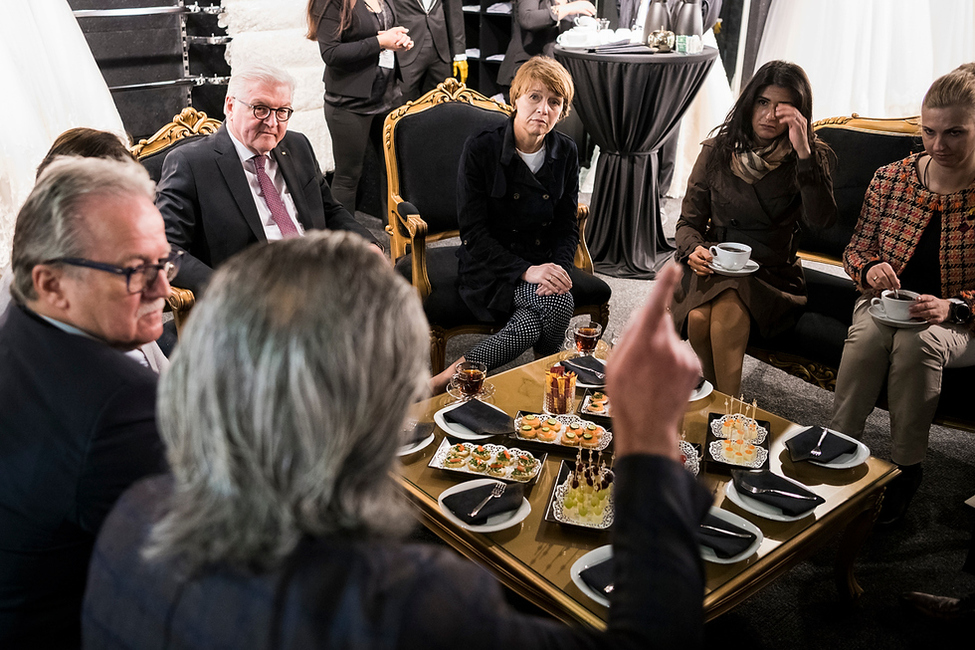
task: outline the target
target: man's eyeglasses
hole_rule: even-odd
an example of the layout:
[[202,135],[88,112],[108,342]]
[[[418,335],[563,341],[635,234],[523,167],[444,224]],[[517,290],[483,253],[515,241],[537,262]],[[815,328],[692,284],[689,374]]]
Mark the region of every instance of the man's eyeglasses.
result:
[[128,268],[79,258],[58,258],[47,260],[44,264],[61,264],[89,268],[124,276],[128,293],[133,294],[152,289],[158,279],[160,271],[165,275],[168,281],[173,280],[179,270],[180,264],[184,251],[172,251],[165,260],[152,264],[141,264],[137,266]]
[[255,105],[250,104],[240,99],[235,97],[237,101],[251,108],[255,118],[262,121],[268,118],[272,111],[279,122],[287,122],[294,112],[292,108],[283,107],[277,108],[272,108],[261,104]]

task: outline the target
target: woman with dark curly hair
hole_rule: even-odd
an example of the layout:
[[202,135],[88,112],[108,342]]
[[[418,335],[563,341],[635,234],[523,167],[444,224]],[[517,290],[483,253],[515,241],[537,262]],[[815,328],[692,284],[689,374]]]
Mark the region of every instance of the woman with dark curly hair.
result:
[[[830,174],[832,154],[827,145],[816,138],[811,126],[812,92],[807,76],[797,64],[772,60],[755,73],[713,139],[707,140],[690,176],[676,231],[677,259],[687,265],[682,280],[675,292],[674,317],[680,329],[686,327],[688,338],[701,360],[705,377],[723,392],[734,395],[739,393],[744,353],[753,323],[766,338],[791,327],[806,301],[805,285],[797,250],[797,231],[800,223],[812,228],[828,228],[837,218]],[[760,265],[755,273],[716,274],[709,246],[731,241],[751,247],[751,259]]]

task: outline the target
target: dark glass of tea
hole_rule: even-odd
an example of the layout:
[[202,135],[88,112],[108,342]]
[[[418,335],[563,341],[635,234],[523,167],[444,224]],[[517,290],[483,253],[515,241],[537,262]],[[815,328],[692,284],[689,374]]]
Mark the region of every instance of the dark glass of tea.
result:
[[485,364],[476,362],[467,362],[466,361],[457,365],[455,373],[453,377],[453,383],[465,398],[471,398],[480,394],[487,374],[487,368]]
[[602,333],[602,326],[598,323],[590,322],[584,324],[573,326],[573,335],[576,348],[582,355],[593,355],[600,337]]

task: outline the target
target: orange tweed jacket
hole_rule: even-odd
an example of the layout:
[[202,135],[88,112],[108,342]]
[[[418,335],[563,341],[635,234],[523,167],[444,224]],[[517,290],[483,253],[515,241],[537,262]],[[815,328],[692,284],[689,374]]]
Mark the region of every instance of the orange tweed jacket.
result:
[[854,234],[844,253],[844,269],[864,292],[870,288],[863,282],[865,269],[878,262],[888,262],[898,276],[913,255],[922,233],[936,210],[942,214],[940,250],[942,298],[961,297],[975,308],[975,184],[956,193],[943,195],[931,192],[920,182],[916,170],[916,160],[921,154],[914,154],[903,160],[882,167],[876,172],[866,193],[859,221]]

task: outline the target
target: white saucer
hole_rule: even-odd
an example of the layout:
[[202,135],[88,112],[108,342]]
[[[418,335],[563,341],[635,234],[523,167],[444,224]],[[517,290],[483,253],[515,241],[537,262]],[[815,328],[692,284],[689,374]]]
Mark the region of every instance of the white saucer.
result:
[[406,456],[421,450],[430,445],[435,440],[435,434],[431,433],[429,436],[415,443],[403,446],[397,451],[396,456],[401,457]]
[[764,539],[763,534],[759,528],[747,520],[731,512],[711,506],[709,513],[720,520],[754,534],[757,538],[748,547],[739,554],[726,558],[721,558],[717,556],[712,548],[701,544],[699,547],[701,556],[705,561],[717,564],[732,564],[752,556],[757,551]]
[[[760,517],[781,522],[792,522],[802,520],[815,512],[815,507],[803,514],[793,516],[784,514],[782,510],[776,507],[742,494],[736,490],[733,479],[728,481],[726,489],[726,495],[732,502],[747,511]],[[784,479],[811,492],[807,486],[787,478]]]
[[746,276],[751,274],[758,270],[760,266],[758,263],[750,259],[741,270],[730,270],[718,265],[716,261],[712,261],[709,266],[716,274],[726,276],[735,277]]
[[501,531],[519,524],[531,513],[530,503],[524,497],[520,507],[513,512],[505,512],[488,518],[486,524],[476,525],[470,525],[459,518],[443,505],[443,499],[453,494],[485,485],[491,485],[502,482],[491,478],[484,478],[461,483],[443,491],[438,498],[438,504],[443,515],[453,523],[462,528],[474,532],[487,533]]
[[923,320],[913,320],[904,321],[891,318],[887,316],[880,305],[872,305],[868,307],[868,313],[878,322],[882,324],[897,328],[913,328],[925,326],[927,322]]
[[587,553],[581,557],[574,563],[570,569],[570,575],[573,582],[583,593],[596,602],[608,608],[610,603],[605,594],[601,594],[592,589],[581,577],[581,572],[591,567],[599,564],[611,558],[613,554],[611,545],[606,545],[597,548]]
[[[807,461],[811,463],[823,467],[833,469],[849,469],[858,466],[867,460],[870,454],[869,448],[861,442],[840,432],[830,429],[827,430],[832,434],[842,439],[855,443],[858,448],[853,452],[841,455],[829,462],[820,462],[809,460]],[[784,443],[809,428],[805,425],[792,424],[786,431],[781,438],[781,442]]]
[[[465,402],[459,402],[448,405],[434,414],[434,421],[447,435],[464,440],[473,441],[484,440],[495,436],[488,434],[478,434],[459,424],[446,421],[443,417],[445,413],[462,406]],[[505,414],[504,410],[494,405],[484,402],[489,406]]]
[[693,391],[688,401],[694,401],[702,399],[706,397],[712,393],[714,389],[712,384],[706,380],[701,387]]

